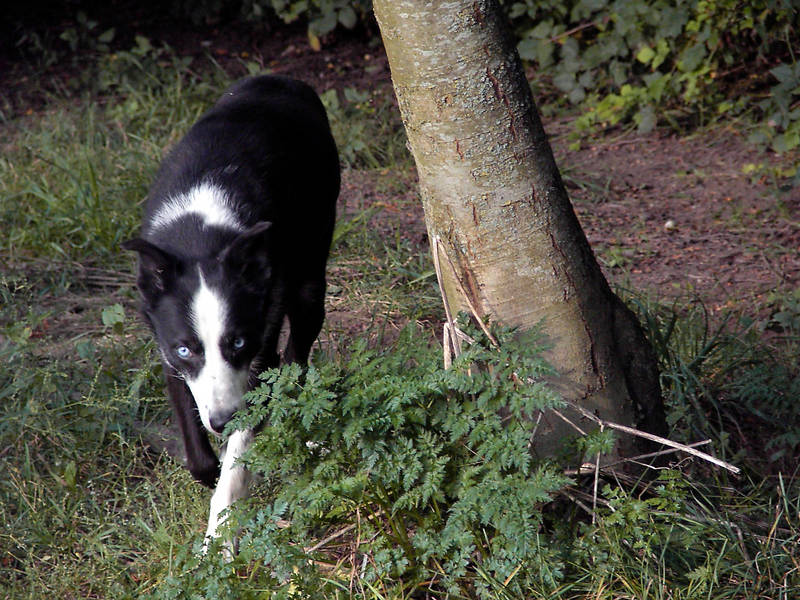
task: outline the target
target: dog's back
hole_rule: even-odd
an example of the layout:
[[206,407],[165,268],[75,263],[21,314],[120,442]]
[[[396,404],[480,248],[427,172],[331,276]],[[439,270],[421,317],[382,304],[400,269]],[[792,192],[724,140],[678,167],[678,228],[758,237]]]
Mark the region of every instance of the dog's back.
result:
[[333,226],[339,183],[338,157],[324,108],[313,90],[301,82],[277,76],[264,76],[244,80],[228,89],[216,104],[190,130],[165,159],[148,195],[143,224],[143,237],[177,256],[200,258],[215,254],[231,239],[229,234],[265,220],[274,223],[275,240],[282,249],[281,256],[294,265],[296,258],[312,259],[314,269],[323,269]]

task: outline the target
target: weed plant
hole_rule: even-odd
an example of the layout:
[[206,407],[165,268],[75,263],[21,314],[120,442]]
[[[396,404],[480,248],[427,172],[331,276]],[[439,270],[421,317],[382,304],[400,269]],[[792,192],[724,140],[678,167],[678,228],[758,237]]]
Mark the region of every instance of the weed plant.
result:
[[386,88],[377,91],[359,90],[352,88],[345,88],[340,96],[338,90],[330,89],[322,93],[321,98],[327,110],[333,134],[336,140],[342,164],[350,168],[364,168],[373,169],[406,163],[410,161],[405,135],[398,111],[393,101],[393,92]]
[[[251,410],[231,424],[231,428],[270,422],[244,461],[268,476],[255,500],[239,505],[229,523],[241,535],[240,554],[228,565],[221,554],[199,557],[199,541],[179,554],[174,574],[155,593],[154,598],[295,597],[409,598],[414,597],[492,598],[791,598],[800,591],[800,576],[793,564],[800,556],[796,508],[800,506],[800,488],[779,478],[777,494],[749,486],[744,491],[720,474],[709,477],[703,465],[662,471],[648,482],[604,477],[599,498],[591,498],[591,478],[570,475],[559,462],[533,460],[528,446],[535,424],[528,416],[560,402],[543,380],[553,372],[540,358],[545,339],[536,335],[513,342],[509,331],[498,332],[502,353],[490,348],[477,329],[468,330],[477,340],[448,372],[441,369],[438,348],[428,346],[427,337],[408,328],[391,348],[371,349],[363,339],[332,362],[319,355],[306,373],[295,365],[264,373],[262,386],[251,395]],[[720,336],[721,349],[731,341]]]
[[[4,231],[0,244],[0,465],[5,475],[0,482],[0,589],[2,598],[137,598],[166,575],[160,565],[172,569],[175,554],[206,516],[205,495],[176,461],[149,448],[153,429],[158,432],[170,415],[163,399],[159,359],[135,318],[132,261],[117,245],[138,230],[142,199],[162,155],[231,82],[219,68],[204,68],[202,76],[187,69],[187,61],[140,38],[129,52],[99,53],[95,67],[101,84],[51,97],[46,112],[4,122],[4,152],[0,164],[0,215]],[[379,237],[365,214],[341,223],[332,261],[347,265],[348,272],[369,272],[383,289],[397,288],[378,302],[389,315],[418,313],[419,298],[431,296],[417,284],[415,306],[399,303],[406,282],[417,277],[408,255],[420,254],[402,235],[393,241]],[[375,111],[385,110],[382,96],[373,101],[351,90],[329,111],[346,166],[384,166],[396,150],[377,148],[382,136],[374,133]],[[336,296],[379,297],[381,292],[336,284]],[[369,244],[370,262],[362,258]],[[409,271],[398,277],[396,266]],[[365,132],[364,144],[354,132]]]
[[[779,309],[768,319],[755,320],[730,314],[720,320],[713,320],[701,302],[692,302],[682,306],[659,306],[636,297],[630,298],[660,359],[661,384],[669,404],[669,420],[675,434],[684,439],[713,436],[719,454],[726,459],[742,460],[754,466],[758,472],[777,470],[793,473],[792,459],[800,448],[800,422],[794,407],[800,395],[800,376],[795,359],[800,339],[800,328],[796,327],[795,291],[775,300]],[[764,341],[765,331],[778,326],[780,333]]]
[[[269,563],[271,571],[259,584],[279,590],[291,583],[302,594],[336,593],[335,579],[354,570],[361,571],[358,586],[394,589],[408,596],[423,588],[434,594],[459,594],[465,580],[485,592],[516,570],[514,589],[522,592],[530,576],[540,577],[533,565],[549,560],[549,552],[539,547],[540,509],[568,479],[551,464],[533,462],[528,444],[535,422],[521,417],[558,402],[557,397],[540,379],[553,371],[541,359],[541,339],[534,333],[523,343],[500,353],[476,343],[446,372],[440,366],[440,349],[428,346],[426,337],[407,329],[391,348],[370,350],[363,339],[355,343],[348,358],[317,362],[304,373],[296,364],[264,374],[262,386],[251,395],[252,409],[231,427],[251,427],[265,420],[270,422],[245,460],[255,470],[269,474],[267,486],[278,491],[269,502],[249,506],[253,511],[243,523],[246,533],[241,539],[239,560]],[[318,543],[319,534],[359,522],[347,541],[364,540],[346,550],[337,539],[338,552]],[[216,597],[207,582],[188,575],[172,581],[186,598],[197,592],[208,598]],[[530,377],[516,386],[508,385],[516,370]],[[328,564],[328,573],[320,578],[318,564]],[[486,575],[484,583],[474,578],[476,568]],[[289,527],[278,528],[279,519],[287,519]],[[475,363],[485,364],[485,369],[473,371]],[[511,332],[497,332],[506,341]],[[311,554],[300,549],[318,546]]]

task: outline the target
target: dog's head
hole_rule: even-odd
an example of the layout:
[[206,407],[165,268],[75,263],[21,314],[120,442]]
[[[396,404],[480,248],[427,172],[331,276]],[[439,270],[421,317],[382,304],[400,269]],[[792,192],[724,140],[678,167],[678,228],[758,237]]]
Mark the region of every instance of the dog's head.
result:
[[194,398],[203,424],[208,431],[219,434],[236,411],[242,407],[252,363],[261,349],[266,326],[265,317],[272,278],[269,247],[270,223],[262,222],[239,234],[216,256],[199,260],[187,260],[174,256],[148,241],[138,238],[125,243],[122,247],[139,253],[138,285],[143,299],[143,312],[154,333],[164,360],[180,377],[184,378]]

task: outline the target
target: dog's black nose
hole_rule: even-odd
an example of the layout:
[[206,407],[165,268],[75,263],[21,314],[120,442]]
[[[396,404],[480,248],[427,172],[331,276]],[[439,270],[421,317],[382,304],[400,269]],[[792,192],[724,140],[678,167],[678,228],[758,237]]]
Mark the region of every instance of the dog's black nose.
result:
[[236,411],[235,410],[228,412],[223,412],[211,413],[209,416],[209,420],[212,430],[217,433],[221,433],[224,429],[226,424],[231,420]]

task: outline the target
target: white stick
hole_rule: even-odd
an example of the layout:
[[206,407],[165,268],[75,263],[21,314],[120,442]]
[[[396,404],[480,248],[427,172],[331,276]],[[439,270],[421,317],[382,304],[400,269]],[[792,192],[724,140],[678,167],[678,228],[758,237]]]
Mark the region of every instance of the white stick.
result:
[[740,474],[740,469],[731,464],[689,446],[672,441],[668,439],[623,425],[603,420],[576,404],[565,400],[567,404],[579,412],[585,417],[603,426],[614,429],[680,450],[723,468],[724,468],[735,474]]

